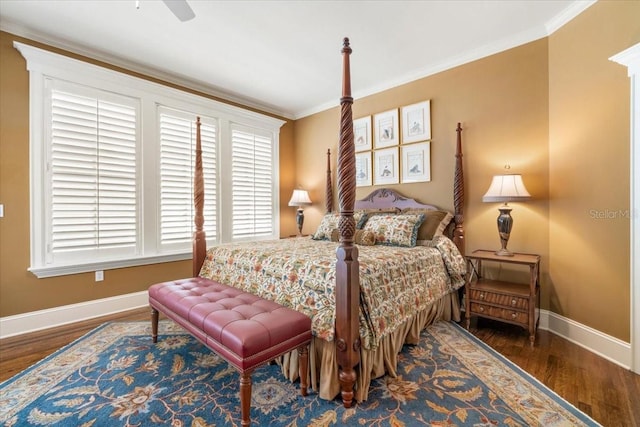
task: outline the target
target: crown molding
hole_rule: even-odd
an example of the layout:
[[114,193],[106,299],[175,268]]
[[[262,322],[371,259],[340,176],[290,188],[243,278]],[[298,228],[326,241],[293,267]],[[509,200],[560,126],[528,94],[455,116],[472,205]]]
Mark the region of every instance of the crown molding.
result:
[[[445,71],[507,50],[549,36],[558,29],[573,19],[597,1],[595,0],[577,0],[543,26],[519,33],[514,36],[451,57],[439,63],[379,84],[364,91],[354,92],[354,99],[362,98]],[[310,109],[304,110],[296,114],[294,118],[298,119],[307,116],[338,106],[338,102],[327,102]]]
[[585,10],[597,2],[597,0],[577,0],[571,4],[560,13],[546,23],[545,27],[546,27],[547,36],[551,35],[560,28],[569,22]]
[[250,98],[244,97],[211,85],[166,72],[131,61],[126,60],[120,57],[99,51],[36,31],[17,25],[10,21],[0,21],[0,30],[53,48],[60,49],[68,53],[79,55],[97,61],[105,63],[157,80],[214,97],[221,101],[246,107],[287,119],[295,119],[294,114],[288,111],[284,111],[272,105],[266,104]]

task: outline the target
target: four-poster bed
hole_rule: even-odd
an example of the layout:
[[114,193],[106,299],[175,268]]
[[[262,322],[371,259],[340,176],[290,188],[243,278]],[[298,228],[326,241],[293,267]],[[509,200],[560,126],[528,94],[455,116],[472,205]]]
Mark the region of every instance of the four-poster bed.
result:
[[[345,407],[366,399],[370,380],[387,373],[395,376],[396,356],[404,343],[416,343],[421,329],[437,319],[459,319],[458,289],[464,284],[465,264],[462,254],[464,245],[461,129],[458,123],[453,219],[445,237],[437,235],[415,246],[415,231],[435,207],[418,203],[386,188],[378,190],[362,200],[356,202],[355,159],[351,106],[353,102],[350,85],[349,41],[345,37],[343,45],[343,82],[341,102],[340,135],[337,164],[338,216],[339,243],[308,238],[285,239],[248,245],[226,244],[207,249],[203,229],[204,190],[199,132],[199,121],[194,181],[195,226],[193,250],[193,274],[231,285],[302,312],[311,317],[314,336],[311,345],[311,383],[324,399],[332,399],[339,391]],[[408,221],[415,219],[413,247],[403,247],[379,245],[365,247],[354,243],[357,226],[355,217],[362,218],[361,208],[414,208],[402,217]],[[327,151],[327,167],[326,208],[328,215],[333,211],[330,152]],[[289,378],[295,379],[298,361],[294,352],[282,359],[283,370]]]

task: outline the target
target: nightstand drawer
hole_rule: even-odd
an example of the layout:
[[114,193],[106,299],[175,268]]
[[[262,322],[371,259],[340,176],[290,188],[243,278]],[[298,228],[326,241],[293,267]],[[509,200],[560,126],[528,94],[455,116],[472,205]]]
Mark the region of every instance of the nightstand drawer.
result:
[[472,289],[470,291],[470,297],[472,302],[476,301],[479,302],[497,305],[523,310],[527,310],[529,306],[529,299],[517,296],[504,294],[495,293],[480,289]]
[[471,312],[481,315],[509,321],[522,324],[528,324],[528,312],[513,310],[507,308],[503,308],[471,302]]

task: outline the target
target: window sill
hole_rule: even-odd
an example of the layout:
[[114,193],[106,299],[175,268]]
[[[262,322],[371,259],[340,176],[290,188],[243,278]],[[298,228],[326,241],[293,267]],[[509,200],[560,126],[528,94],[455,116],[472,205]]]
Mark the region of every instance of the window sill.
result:
[[191,252],[177,253],[172,254],[133,258],[120,260],[103,261],[99,262],[68,265],[63,265],[40,267],[30,267],[28,270],[38,278],[44,278],[75,274],[82,273],[121,268],[147,265],[168,262],[185,260],[193,258]]

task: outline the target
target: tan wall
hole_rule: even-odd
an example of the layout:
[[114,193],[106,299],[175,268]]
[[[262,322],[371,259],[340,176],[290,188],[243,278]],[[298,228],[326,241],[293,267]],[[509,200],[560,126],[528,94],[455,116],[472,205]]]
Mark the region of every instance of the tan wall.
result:
[[[0,219],[0,317],[146,290],[152,283],[184,277],[191,276],[191,260],[105,271],[104,281],[95,283],[93,273],[78,274],[42,279],[38,279],[27,271],[30,259],[29,234],[29,108],[28,101],[29,77],[24,59],[12,45],[15,40],[46,48],[40,44],[19,38],[4,32],[0,33],[0,201],[5,207],[5,217]],[[294,154],[292,122],[281,127],[280,146],[281,209],[285,208],[294,186],[292,160]],[[294,217],[282,217],[282,233],[293,233],[295,229]],[[63,53],[56,49],[48,48],[59,53]]]
[[640,41],[640,1],[600,1],[549,37],[550,149],[550,243],[550,310],[625,341],[630,339],[630,225],[629,216],[630,114],[629,103],[630,83],[626,68],[607,59]]
[[[548,256],[548,58],[547,39],[538,41],[353,102],[354,119],[430,99],[432,130],[431,155],[432,182],[392,186],[405,195],[449,209],[453,208],[453,177],[457,122],[462,122],[465,177],[465,220],[467,253],[479,248],[496,249],[500,247],[496,223],[498,203],[482,203],[481,198],[488,188],[493,174],[501,173],[505,164],[510,164],[512,172],[521,173],[527,187],[534,197],[531,202],[513,204],[514,226],[508,248],[514,251],[538,253],[542,255],[542,269],[546,276],[549,261]],[[298,179],[311,190],[315,204],[306,210],[307,231],[313,231],[318,224],[324,211],[324,177],[325,165],[323,154],[330,147],[333,153],[337,148],[339,110],[336,108],[295,121],[295,139],[299,144],[296,160]],[[503,267],[499,277],[527,281],[526,272],[521,270],[512,272]],[[360,187],[357,195],[360,199],[376,187]],[[548,286],[543,285],[543,307],[547,307]],[[358,43],[353,44],[353,56],[358,55]],[[335,155],[332,166],[335,172]]]

